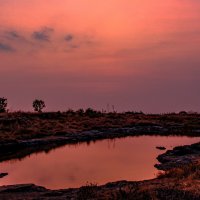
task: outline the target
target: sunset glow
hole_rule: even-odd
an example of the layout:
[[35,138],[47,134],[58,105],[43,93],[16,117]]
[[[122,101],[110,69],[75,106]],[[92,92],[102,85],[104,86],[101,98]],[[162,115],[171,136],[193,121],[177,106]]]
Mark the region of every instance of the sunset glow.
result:
[[47,110],[65,110],[69,108],[92,107],[98,109],[105,109],[107,104],[114,105],[118,111],[133,110],[148,112],[165,112],[185,110],[200,111],[200,96],[199,92],[200,76],[200,11],[200,2],[193,0],[171,0],[167,1],[153,0],[106,0],[101,1],[93,0],[0,0],[0,90],[2,95],[9,99],[9,110],[31,110],[31,103],[34,98],[43,98],[47,105]]

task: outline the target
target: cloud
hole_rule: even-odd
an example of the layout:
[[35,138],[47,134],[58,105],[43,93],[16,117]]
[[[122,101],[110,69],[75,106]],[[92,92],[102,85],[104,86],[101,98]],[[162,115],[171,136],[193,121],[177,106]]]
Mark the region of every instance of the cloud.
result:
[[6,44],[0,42],[0,52],[11,52],[15,51],[10,45]]
[[65,50],[65,52],[69,52],[73,49],[77,49],[80,48],[81,41],[79,40],[81,39],[77,39],[79,38],[74,36],[76,35],[71,34],[67,34],[64,39],[67,43],[67,50]]
[[11,31],[7,32],[8,33],[6,34],[12,38],[20,38],[20,35],[15,31]]
[[[49,27],[44,25],[40,28],[29,30],[18,29],[7,27],[1,27],[0,25],[0,44],[1,42],[0,51],[3,52],[9,51],[11,52],[15,51],[20,52],[28,52],[33,53],[39,51],[52,51],[72,52],[79,49],[84,49],[82,50],[92,47],[94,43],[94,36],[87,35],[82,33],[80,34],[69,31],[70,32],[65,32],[64,35],[60,31],[60,33],[53,28],[55,27]],[[53,33],[56,32],[55,34]]]
[[24,40],[24,37],[20,35],[17,31],[6,31],[3,35],[4,38],[8,40]]
[[32,37],[36,40],[41,41],[50,42],[50,37],[51,33],[55,30],[53,28],[45,27],[43,28],[39,31],[37,31],[33,32]]
[[65,36],[65,39],[67,42],[71,42],[74,38],[75,37],[71,34],[69,34]]
[[69,33],[65,35],[64,39],[67,44],[67,51],[65,48],[65,52],[70,52],[71,50],[73,51],[75,49],[86,48],[91,47],[96,44],[94,38],[94,36],[93,35],[83,34],[78,34],[76,35],[72,33]]

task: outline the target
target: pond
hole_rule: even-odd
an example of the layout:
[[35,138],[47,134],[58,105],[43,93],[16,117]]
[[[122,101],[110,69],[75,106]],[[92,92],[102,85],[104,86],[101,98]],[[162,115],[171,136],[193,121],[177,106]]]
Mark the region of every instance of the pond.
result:
[[75,145],[67,145],[53,150],[47,153],[43,152],[44,153],[33,154],[21,160],[12,160],[0,163],[0,172],[7,172],[9,176],[0,179],[0,185],[9,185],[16,184],[33,183],[51,189],[58,189],[74,187],[79,187],[86,184],[87,182],[92,183],[96,183],[99,185],[114,181],[125,180],[137,181],[155,178],[158,172],[159,171],[153,165],[159,162],[155,158],[160,154],[166,152],[156,149],[156,146],[164,146],[168,149],[171,149],[176,146],[190,144],[200,141],[200,138],[183,137],[173,136],[166,137],[160,136],[140,136],[138,137],[129,137],[111,140],[105,140],[88,143],[83,143]]

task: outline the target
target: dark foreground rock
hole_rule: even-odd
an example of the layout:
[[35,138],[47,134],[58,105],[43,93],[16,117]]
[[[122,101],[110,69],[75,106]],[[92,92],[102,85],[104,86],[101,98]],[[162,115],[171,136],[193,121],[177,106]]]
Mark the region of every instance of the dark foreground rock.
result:
[[157,146],[156,149],[161,150],[166,150],[166,147],[161,146]]

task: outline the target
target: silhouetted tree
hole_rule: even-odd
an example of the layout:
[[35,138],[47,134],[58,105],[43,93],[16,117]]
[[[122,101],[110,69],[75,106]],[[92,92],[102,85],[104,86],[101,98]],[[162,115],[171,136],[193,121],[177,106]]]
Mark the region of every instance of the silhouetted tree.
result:
[[33,101],[33,107],[36,112],[42,112],[42,109],[46,107],[45,102],[43,100],[39,100],[37,99]]
[[0,113],[2,113],[6,112],[7,103],[7,99],[3,97],[4,98],[0,98]]

